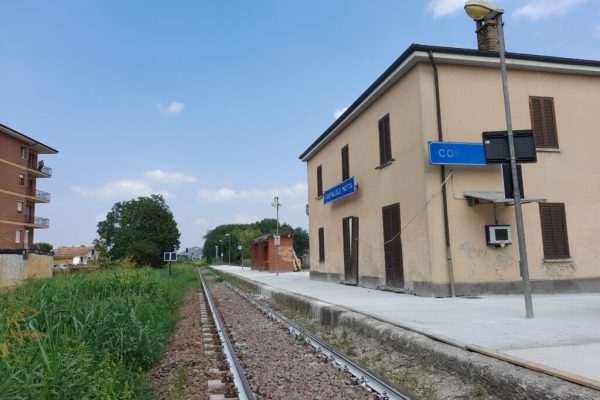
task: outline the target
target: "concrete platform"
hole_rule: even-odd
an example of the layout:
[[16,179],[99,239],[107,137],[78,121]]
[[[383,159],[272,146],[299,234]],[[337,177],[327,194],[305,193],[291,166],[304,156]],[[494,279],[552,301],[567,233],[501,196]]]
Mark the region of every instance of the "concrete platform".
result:
[[311,281],[307,272],[280,273],[278,277],[272,273],[260,272],[238,267],[218,266],[217,269],[266,285],[366,314],[433,336],[462,347],[477,346],[510,357],[515,357],[568,374],[574,374],[591,380],[600,388],[600,302],[600,294],[576,294],[534,295],[533,300],[535,319],[526,320],[523,297],[515,295],[489,296],[474,299],[460,298],[426,298],[319,281]]

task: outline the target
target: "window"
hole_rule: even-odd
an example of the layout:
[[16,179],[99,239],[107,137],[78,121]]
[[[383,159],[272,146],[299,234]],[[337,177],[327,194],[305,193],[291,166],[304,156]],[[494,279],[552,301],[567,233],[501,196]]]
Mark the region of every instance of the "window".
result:
[[349,150],[348,145],[347,145],[342,148],[341,152],[342,164],[342,181],[344,181],[350,178],[349,165]]
[[317,197],[320,198],[323,196],[322,174],[322,167],[320,164],[317,168]]
[[319,259],[320,263],[325,261],[325,257],[324,238],[324,228],[319,228],[318,233],[319,231],[319,239],[318,237],[319,243]]
[[555,113],[553,97],[532,97],[530,99],[530,105],[531,123],[534,137],[537,148],[558,148],[558,144]]
[[564,203],[539,203],[544,254],[544,258],[549,259],[561,259],[570,257],[567,232],[565,208]]
[[20,244],[21,242],[21,230],[17,230],[16,233],[15,242],[16,244]]
[[24,203],[20,201],[18,201],[17,204],[17,212],[18,214],[22,214],[23,210],[23,207]]
[[378,123],[379,127],[379,146],[380,162],[380,166],[388,163],[392,161],[391,143],[390,134],[390,123],[389,114],[388,114],[381,119],[380,119]]
[[23,159],[27,158],[26,157],[26,147],[22,146],[20,148],[20,157]]
[[25,175],[23,174],[18,174],[18,181],[19,185],[24,186],[25,184]]

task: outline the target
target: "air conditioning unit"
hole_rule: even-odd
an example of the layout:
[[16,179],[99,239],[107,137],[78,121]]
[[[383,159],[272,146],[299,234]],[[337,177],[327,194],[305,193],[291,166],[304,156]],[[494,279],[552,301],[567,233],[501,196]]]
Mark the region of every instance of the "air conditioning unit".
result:
[[512,234],[510,225],[485,225],[486,237],[486,241],[488,245],[492,245],[498,247],[503,247],[506,245],[512,244]]

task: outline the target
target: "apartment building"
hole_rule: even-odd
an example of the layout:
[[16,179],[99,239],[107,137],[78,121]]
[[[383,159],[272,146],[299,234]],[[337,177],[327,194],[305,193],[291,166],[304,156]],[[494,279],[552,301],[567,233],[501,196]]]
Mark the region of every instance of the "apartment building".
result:
[[[487,49],[476,50],[419,45],[410,47],[325,131],[299,156],[307,165],[311,279],[316,279],[430,296],[469,295],[484,293],[520,293],[522,289],[513,200],[504,190],[504,177],[499,165],[436,165],[431,162],[429,142],[482,144],[482,132],[506,130],[498,53]],[[510,99],[514,129],[533,130],[538,162],[521,165],[525,199],[523,209],[530,278],[534,292],[563,292],[600,291],[600,269],[597,264],[600,246],[600,158],[595,154],[600,147],[600,62],[535,55],[507,53]],[[490,241],[488,226],[504,226],[510,235],[501,240]]]
[[46,154],[57,154],[58,151],[0,123],[0,250],[19,250],[32,248],[36,229],[44,229],[49,227],[49,220],[37,215],[37,205],[50,202],[50,193],[38,189],[38,180],[52,177],[52,171],[40,156]]

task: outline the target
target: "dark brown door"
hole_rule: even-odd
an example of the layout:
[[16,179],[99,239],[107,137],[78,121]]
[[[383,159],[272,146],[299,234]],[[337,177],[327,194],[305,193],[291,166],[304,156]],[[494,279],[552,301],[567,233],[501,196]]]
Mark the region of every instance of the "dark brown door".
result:
[[358,284],[358,217],[348,217],[343,219],[343,239],[344,261],[345,283],[350,284]]
[[404,288],[404,282],[402,248],[400,231],[401,227],[400,210],[400,204],[397,203],[389,206],[383,207],[382,211],[383,217],[384,250],[385,262],[386,286],[396,288]]

